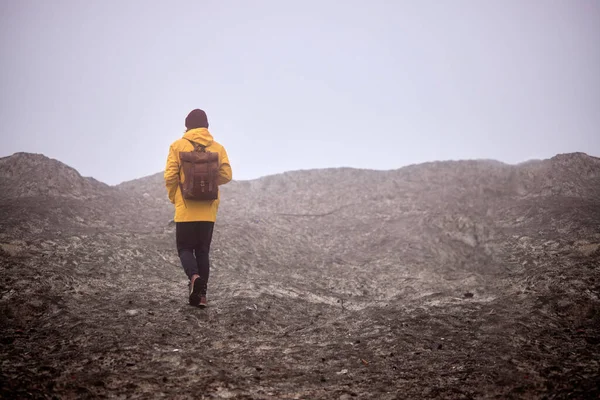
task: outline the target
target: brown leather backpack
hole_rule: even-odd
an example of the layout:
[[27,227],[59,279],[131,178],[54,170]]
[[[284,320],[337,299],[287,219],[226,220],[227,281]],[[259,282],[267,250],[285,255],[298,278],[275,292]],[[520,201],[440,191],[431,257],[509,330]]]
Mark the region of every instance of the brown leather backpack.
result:
[[181,168],[183,170],[186,181],[180,182],[180,188],[183,198],[189,200],[207,201],[216,200],[218,197],[218,187],[217,183],[219,166],[218,153],[206,151],[206,147],[186,139],[194,146],[194,150],[189,152],[180,152],[180,179],[181,177]]

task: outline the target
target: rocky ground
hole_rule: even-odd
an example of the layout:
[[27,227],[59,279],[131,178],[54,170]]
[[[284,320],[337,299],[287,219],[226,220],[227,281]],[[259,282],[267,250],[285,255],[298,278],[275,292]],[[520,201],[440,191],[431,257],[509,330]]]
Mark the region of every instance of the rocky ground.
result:
[[293,172],[223,187],[223,201],[213,245],[208,309],[187,306],[186,281],[174,249],[174,229],[160,174],[112,187],[82,177],[67,166],[38,155],[20,154],[0,160],[0,398],[233,398],[248,399],[547,398],[599,398],[600,389],[600,160],[583,154],[570,154],[516,166],[487,161],[428,163],[385,172],[344,169]]

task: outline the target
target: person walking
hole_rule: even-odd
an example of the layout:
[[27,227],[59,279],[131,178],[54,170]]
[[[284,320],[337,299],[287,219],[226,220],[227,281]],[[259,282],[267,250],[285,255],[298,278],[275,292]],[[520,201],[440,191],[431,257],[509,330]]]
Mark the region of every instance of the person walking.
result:
[[186,131],[182,137],[171,144],[164,174],[164,178],[169,200],[175,205],[176,241],[177,251],[184,270],[189,279],[189,305],[207,307],[207,289],[210,270],[209,252],[220,199],[218,187],[232,181],[232,170],[225,148],[214,140],[208,129],[209,125],[206,113],[202,110],[196,109],[189,113],[185,120]]

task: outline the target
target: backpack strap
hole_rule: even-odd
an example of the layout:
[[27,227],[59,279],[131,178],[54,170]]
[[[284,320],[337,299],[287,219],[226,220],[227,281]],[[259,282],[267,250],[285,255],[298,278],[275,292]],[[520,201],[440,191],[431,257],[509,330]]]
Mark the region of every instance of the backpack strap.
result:
[[179,185],[181,195],[184,205],[184,206],[187,210],[187,205],[185,199],[185,197],[183,195],[183,186],[180,180]]
[[186,138],[183,138],[189,141],[194,147],[194,151],[197,151],[206,152],[206,146],[204,146],[198,143],[192,141]]

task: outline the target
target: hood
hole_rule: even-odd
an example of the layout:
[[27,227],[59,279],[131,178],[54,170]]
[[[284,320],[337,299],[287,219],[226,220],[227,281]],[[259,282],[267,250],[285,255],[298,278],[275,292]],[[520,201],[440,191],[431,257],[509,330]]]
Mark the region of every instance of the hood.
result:
[[184,133],[183,138],[187,139],[194,142],[206,147],[210,146],[214,140],[207,128],[196,128],[188,130]]

